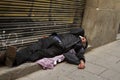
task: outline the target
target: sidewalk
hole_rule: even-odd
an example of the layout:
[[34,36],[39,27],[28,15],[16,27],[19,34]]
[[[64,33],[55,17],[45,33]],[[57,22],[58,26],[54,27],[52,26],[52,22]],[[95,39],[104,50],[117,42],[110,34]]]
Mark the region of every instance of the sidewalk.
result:
[[28,75],[21,78],[15,80],[120,80],[120,36],[119,34],[119,38],[115,41],[106,45],[102,46],[98,48],[96,48],[90,51],[86,54],[85,54],[87,62],[86,60],[86,68],[83,70],[79,70],[76,65],[69,64],[64,62],[57,65],[54,69],[50,70],[40,70],[31,74]]

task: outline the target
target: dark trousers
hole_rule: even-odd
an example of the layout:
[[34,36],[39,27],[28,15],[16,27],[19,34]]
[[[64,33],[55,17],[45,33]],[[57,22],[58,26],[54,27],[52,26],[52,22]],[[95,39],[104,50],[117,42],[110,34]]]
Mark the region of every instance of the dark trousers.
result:
[[[27,46],[27,47],[20,50],[16,53],[16,57],[14,65],[15,66],[19,65],[28,61],[32,61],[33,62],[39,59],[41,59],[45,57],[53,57],[57,55],[60,55],[62,52],[62,50],[55,46],[54,45],[49,47],[47,46],[45,45],[47,45],[45,41],[43,40],[39,40],[39,41],[31,45]],[[50,41],[49,42],[50,44]]]

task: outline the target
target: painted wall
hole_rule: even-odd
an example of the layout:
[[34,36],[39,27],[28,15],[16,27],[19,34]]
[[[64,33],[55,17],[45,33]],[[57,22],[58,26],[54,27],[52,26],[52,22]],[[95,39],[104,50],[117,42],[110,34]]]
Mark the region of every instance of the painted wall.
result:
[[116,35],[118,31],[118,25],[120,22],[120,14],[118,13],[120,10],[119,11],[120,7],[120,0],[87,0],[86,7],[85,11],[82,25],[86,32],[86,35],[88,39],[90,45],[94,47],[97,47],[113,41],[116,39]]

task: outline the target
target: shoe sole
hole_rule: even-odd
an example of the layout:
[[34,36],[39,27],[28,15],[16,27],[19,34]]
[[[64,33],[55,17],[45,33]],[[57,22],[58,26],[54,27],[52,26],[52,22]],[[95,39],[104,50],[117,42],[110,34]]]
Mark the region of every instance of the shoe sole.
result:
[[6,58],[5,65],[11,67],[12,67],[15,60],[16,54],[16,48],[13,46],[9,46],[7,50],[6,51]]

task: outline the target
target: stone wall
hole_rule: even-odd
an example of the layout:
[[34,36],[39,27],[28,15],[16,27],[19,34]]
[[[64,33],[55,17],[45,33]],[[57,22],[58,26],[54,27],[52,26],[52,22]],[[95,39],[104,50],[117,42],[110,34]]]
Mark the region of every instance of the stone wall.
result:
[[120,0],[87,0],[86,7],[84,15],[82,27],[85,29],[87,38],[88,38],[89,44],[93,46],[93,47],[97,47],[113,41],[116,39],[116,35],[118,30],[118,25],[119,21],[116,19],[120,19],[116,17],[119,15],[120,16],[117,12],[118,12],[120,8],[118,8],[120,4],[120,3],[116,3],[119,2],[120,2]]
[[118,31],[120,34],[120,0],[114,0],[116,1],[115,4],[116,18],[117,18],[116,25]]

